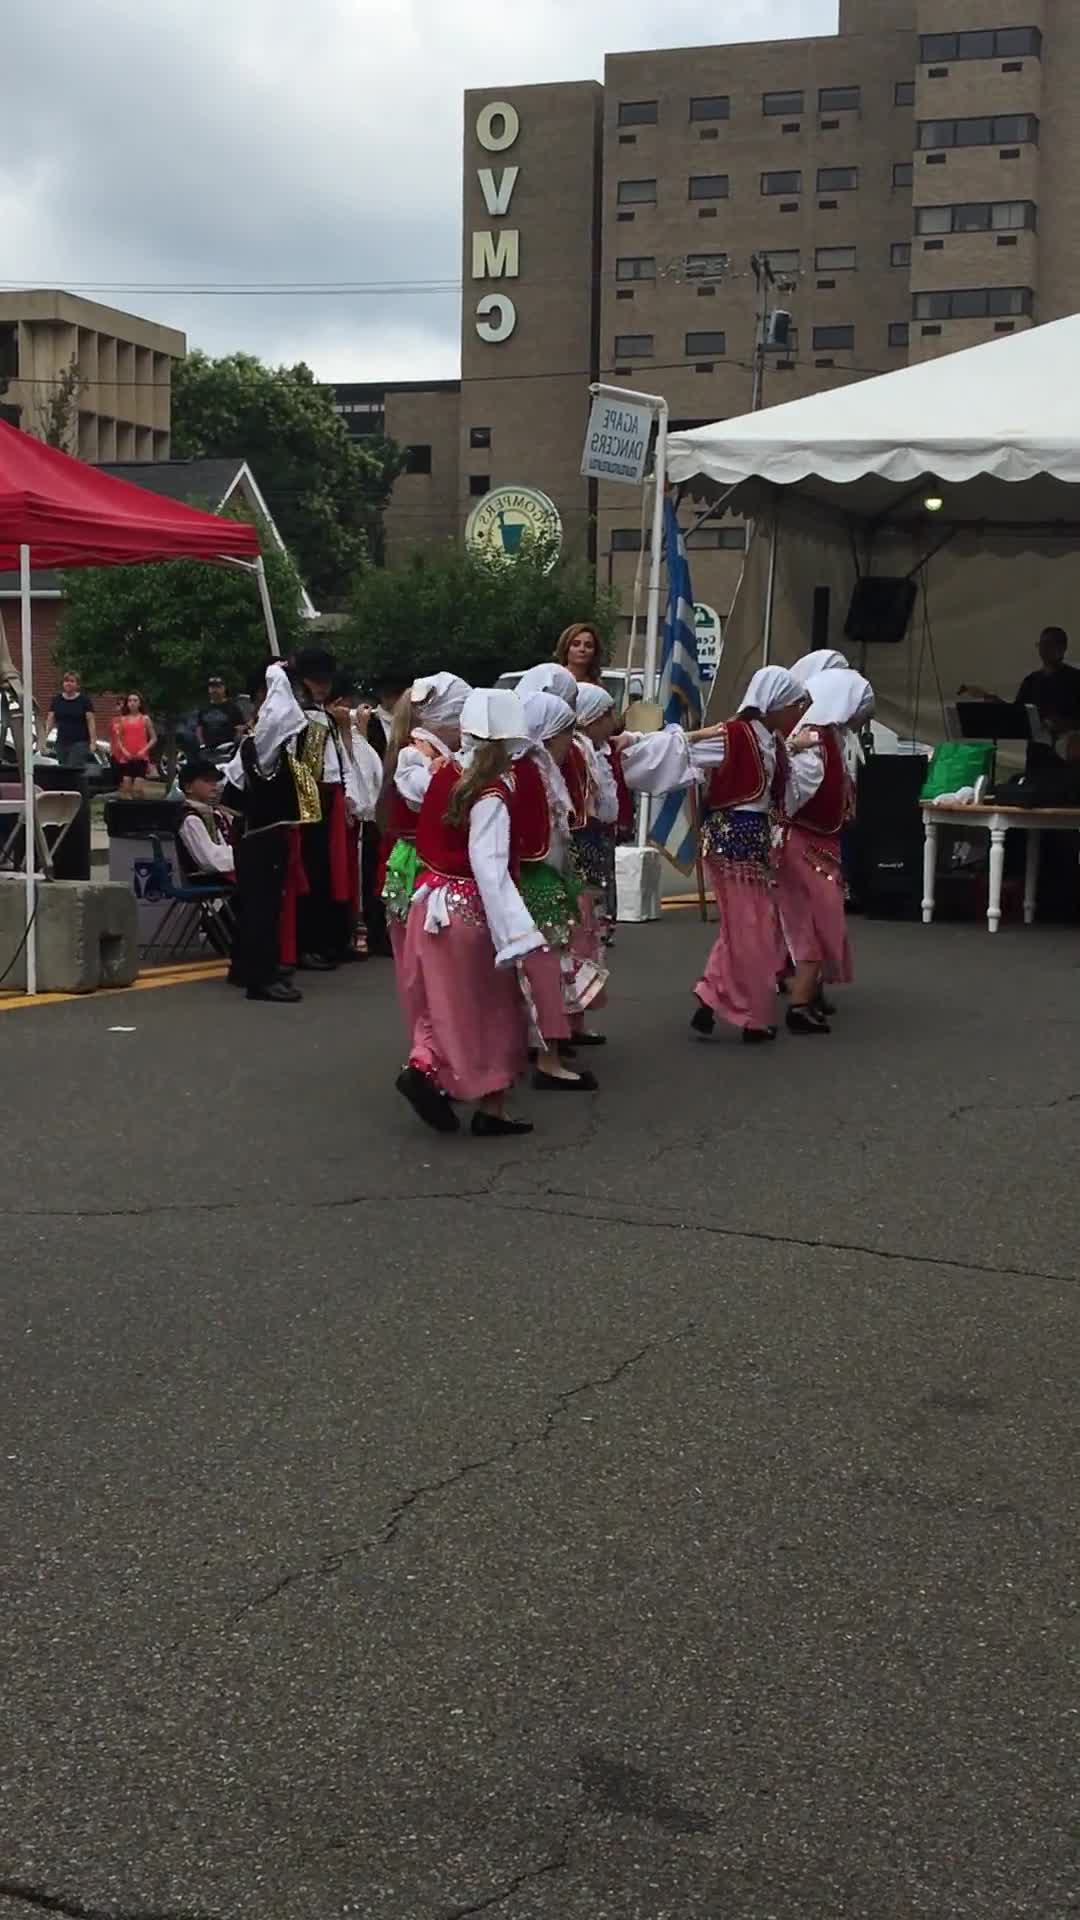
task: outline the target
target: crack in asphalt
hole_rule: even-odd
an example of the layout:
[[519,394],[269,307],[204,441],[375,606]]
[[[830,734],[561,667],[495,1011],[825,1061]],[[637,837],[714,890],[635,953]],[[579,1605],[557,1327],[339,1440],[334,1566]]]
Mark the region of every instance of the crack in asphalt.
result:
[[118,1907],[102,1908],[84,1903],[73,1895],[53,1894],[46,1888],[14,1879],[0,1878],[0,1898],[19,1902],[43,1912],[64,1916],[66,1920],[218,1920],[217,1916],[189,1909],[122,1908]]
[[[587,1210],[575,1210],[564,1203],[569,1200],[581,1201],[588,1197],[574,1190],[547,1188],[534,1195],[516,1191],[512,1197],[485,1196],[493,1207],[503,1211],[544,1214],[585,1221],[592,1225],[625,1225],[651,1231],[679,1232],[829,1253],[850,1253],[891,1262],[1005,1278],[1028,1279],[1068,1285],[1076,1284],[1080,1276],[944,1256],[937,1256],[853,1241],[832,1241],[798,1236],[747,1227],[727,1227],[714,1222],[691,1222],[684,1219],[659,1219],[641,1214],[604,1211],[605,1201],[593,1200]],[[553,1206],[544,1206],[545,1198],[559,1203]]]
[[699,1323],[692,1320],[668,1335],[654,1335],[600,1376],[591,1377],[557,1393],[544,1412],[538,1431],[513,1436],[493,1453],[462,1462],[449,1473],[408,1490],[393,1507],[379,1531],[312,1564],[286,1572],[270,1586],[248,1600],[231,1614],[226,1625],[232,1628],[251,1613],[267,1607],[294,1584],[338,1573],[347,1561],[393,1545],[411,1511],[426,1500],[446,1492],[473,1475],[510,1462],[519,1452],[546,1445],[556,1427],[567,1415],[573,1402],[584,1394],[610,1388],[652,1354],[691,1338],[699,1329]]
[[1054,1111],[1080,1102],[1080,1092],[1072,1092],[1049,1101],[1036,1103],[976,1102],[965,1103],[950,1110],[948,1116],[949,1120],[956,1120],[971,1114],[1007,1113],[1011,1116],[1022,1114],[1036,1114]]
[[491,1910],[502,1904],[527,1885],[566,1870],[569,1864],[568,1849],[564,1846],[563,1850],[552,1859],[536,1867],[523,1871],[500,1889],[473,1903],[442,1908],[438,1912],[437,1920],[467,1920],[472,1916]]

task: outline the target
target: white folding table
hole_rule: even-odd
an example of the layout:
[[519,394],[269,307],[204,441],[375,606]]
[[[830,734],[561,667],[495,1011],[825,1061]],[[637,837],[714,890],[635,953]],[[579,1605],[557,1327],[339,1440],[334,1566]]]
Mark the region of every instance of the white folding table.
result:
[[1035,917],[1042,833],[1047,832],[1080,832],[1080,809],[1044,809],[1001,806],[990,803],[968,805],[923,803],[922,810],[924,826],[923,923],[929,925],[933,921],[938,847],[938,828],[944,826],[971,831],[987,831],[990,837],[989,888],[987,919],[989,932],[997,933],[1000,923],[1006,837],[1011,830],[1027,833],[1024,904],[1024,924],[1031,925]]

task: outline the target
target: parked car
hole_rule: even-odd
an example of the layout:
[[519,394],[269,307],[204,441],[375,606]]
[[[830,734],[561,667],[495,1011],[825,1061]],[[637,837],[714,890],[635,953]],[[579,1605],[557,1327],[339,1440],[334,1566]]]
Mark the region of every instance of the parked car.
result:
[[[635,670],[628,677],[626,669],[609,668],[603,670],[601,677],[603,686],[612,696],[617,711],[622,713],[632,701],[644,698],[644,679],[641,671]],[[522,677],[523,670],[505,672],[498,678],[497,686],[513,690]]]

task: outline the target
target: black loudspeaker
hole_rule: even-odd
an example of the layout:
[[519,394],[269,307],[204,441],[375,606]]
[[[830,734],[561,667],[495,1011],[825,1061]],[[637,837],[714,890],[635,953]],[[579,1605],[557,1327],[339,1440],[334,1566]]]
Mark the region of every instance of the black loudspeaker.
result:
[[[63,767],[35,764],[34,779],[36,787],[42,791],[80,792],[82,799],[80,810],[65,834],[56,851],[53,863],[55,878],[65,880],[89,880],[91,876],[91,812],[84,775],[81,771]],[[51,840],[53,836],[47,828],[46,837]]]
[[924,833],[919,798],[929,764],[925,755],[878,755],[869,757],[859,772],[856,819],[847,837],[847,862],[852,904],[867,912],[919,913],[921,906]]
[[882,576],[865,576],[856,581],[845,624],[845,636],[856,645],[879,643],[898,644],[905,638],[918,594],[916,582],[909,578]]

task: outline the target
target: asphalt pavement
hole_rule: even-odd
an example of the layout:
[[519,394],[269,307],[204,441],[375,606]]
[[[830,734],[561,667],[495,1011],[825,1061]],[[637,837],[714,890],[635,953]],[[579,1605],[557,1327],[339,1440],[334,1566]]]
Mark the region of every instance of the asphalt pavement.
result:
[[252,1006],[218,982],[0,1013],[4,1089],[0,1381],[5,1474],[0,1553],[0,1920],[48,1911],[87,1920],[435,1920],[489,1912],[502,1920],[1058,1920],[1077,1911],[1076,1474],[1080,1098],[1080,933],[857,923],[861,970],[828,1039],[781,1039],[768,1050],[687,1037],[688,988],[708,936],[686,910],[620,935],[597,1097],[520,1096],[538,1131],[529,1142],[429,1135],[392,1090],[402,1047],[385,963],[313,979],[302,1008]]

